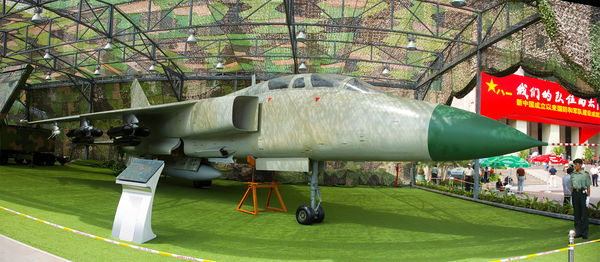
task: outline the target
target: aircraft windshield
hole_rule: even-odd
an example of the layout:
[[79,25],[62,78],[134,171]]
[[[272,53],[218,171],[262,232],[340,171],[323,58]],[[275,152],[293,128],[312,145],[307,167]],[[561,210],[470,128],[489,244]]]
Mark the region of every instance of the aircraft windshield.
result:
[[312,74],[311,77],[311,82],[313,87],[335,87],[344,88],[349,90],[361,92],[366,93],[377,93],[382,92],[375,87],[359,79],[346,76],[336,75],[328,75]]

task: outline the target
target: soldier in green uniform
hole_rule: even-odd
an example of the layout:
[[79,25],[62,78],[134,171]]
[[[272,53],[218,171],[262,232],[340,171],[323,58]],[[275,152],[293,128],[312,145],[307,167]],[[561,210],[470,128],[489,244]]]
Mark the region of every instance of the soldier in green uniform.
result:
[[587,239],[588,233],[588,215],[586,203],[586,198],[589,196],[591,183],[590,175],[586,170],[582,170],[582,166],[583,162],[581,159],[575,159],[573,162],[576,169],[572,172],[570,180],[571,180],[571,185],[572,199],[574,211],[574,223],[576,234],[575,238],[582,237],[583,239]]

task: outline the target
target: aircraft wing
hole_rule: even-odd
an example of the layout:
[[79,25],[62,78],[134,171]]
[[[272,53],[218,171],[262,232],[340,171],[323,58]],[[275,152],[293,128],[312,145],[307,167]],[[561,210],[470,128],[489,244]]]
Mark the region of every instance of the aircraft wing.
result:
[[121,119],[124,115],[131,114],[138,116],[143,116],[162,115],[185,108],[193,106],[197,101],[192,100],[181,102],[136,108],[131,108],[114,110],[77,115],[62,117],[40,120],[34,121],[30,121],[29,124],[40,124],[60,122],[78,121],[82,119],[90,120],[109,119]]

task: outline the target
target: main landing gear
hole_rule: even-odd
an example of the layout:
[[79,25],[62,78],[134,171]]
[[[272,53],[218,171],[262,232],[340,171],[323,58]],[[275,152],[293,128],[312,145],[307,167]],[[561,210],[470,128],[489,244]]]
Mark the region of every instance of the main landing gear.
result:
[[[312,173],[310,181],[311,191],[311,202],[310,206],[306,205],[299,206],[296,212],[296,219],[299,224],[306,225],[310,225],[314,223],[320,223],[323,221],[325,214],[321,205],[322,200],[321,198],[320,189],[318,186],[318,175],[320,167],[324,168],[324,161],[318,162],[313,160],[312,165]],[[318,198],[318,204],[317,201],[317,196]]]

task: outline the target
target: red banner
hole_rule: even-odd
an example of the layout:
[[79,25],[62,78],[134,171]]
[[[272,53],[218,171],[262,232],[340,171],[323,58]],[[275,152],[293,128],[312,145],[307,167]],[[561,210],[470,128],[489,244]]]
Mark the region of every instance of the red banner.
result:
[[482,72],[481,99],[481,114],[494,119],[504,118],[571,126],[580,128],[579,143],[583,143],[592,136],[600,131],[600,106],[595,98],[587,99],[576,97],[568,92],[557,83],[518,75],[512,75],[500,78],[491,76]]

